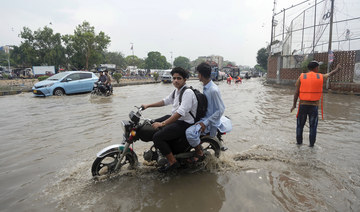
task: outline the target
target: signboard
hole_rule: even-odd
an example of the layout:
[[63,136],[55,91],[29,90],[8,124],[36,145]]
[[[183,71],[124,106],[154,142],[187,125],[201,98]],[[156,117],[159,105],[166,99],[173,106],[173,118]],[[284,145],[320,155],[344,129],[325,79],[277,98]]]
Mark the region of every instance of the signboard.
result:
[[332,63],[334,60],[334,52],[330,50],[328,54],[328,63]]

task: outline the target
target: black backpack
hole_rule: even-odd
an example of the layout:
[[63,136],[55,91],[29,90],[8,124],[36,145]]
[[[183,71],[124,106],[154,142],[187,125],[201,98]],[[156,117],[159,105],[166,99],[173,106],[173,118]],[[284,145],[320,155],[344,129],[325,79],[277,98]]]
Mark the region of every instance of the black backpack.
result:
[[[206,115],[208,102],[206,96],[198,90],[193,88],[191,85],[190,87],[186,87],[181,90],[180,92],[179,101],[179,105],[181,105],[182,100],[182,96],[185,90],[187,89],[191,89],[194,93],[198,102],[198,104],[196,112],[196,118],[189,110],[190,115],[194,118],[196,124],[196,122],[197,122]],[[175,98],[175,89],[172,97]]]

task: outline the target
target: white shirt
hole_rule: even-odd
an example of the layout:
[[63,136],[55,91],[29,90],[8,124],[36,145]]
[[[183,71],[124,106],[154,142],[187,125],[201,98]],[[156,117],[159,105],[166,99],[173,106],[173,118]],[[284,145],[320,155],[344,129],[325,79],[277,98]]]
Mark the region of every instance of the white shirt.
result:
[[192,114],[196,117],[196,113],[198,102],[194,93],[191,89],[186,89],[183,94],[182,97],[181,105],[179,105],[179,98],[181,90],[185,88],[183,87],[187,85],[185,84],[180,90],[176,89],[175,92],[174,99],[173,96],[173,92],[171,92],[164,100],[163,98],[164,104],[165,105],[173,104],[172,105],[172,115],[176,112],[182,116],[178,119],[184,121],[190,124],[194,124],[194,118],[189,114],[190,110]]

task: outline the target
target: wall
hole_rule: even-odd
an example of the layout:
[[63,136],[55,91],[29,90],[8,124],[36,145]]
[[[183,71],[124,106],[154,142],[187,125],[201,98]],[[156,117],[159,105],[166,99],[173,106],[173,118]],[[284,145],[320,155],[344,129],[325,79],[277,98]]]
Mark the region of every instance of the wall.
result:
[[[342,52],[334,52],[334,57],[335,59],[330,68],[330,71],[334,69],[338,63],[341,63],[342,69],[336,74],[330,77],[329,89],[342,92],[353,92],[360,93],[360,51],[344,51]],[[274,55],[268,58],[268,65],[267,82],[271,83],[286,84],[294,84],[300,75],[304,71],[300,68],[282,68],[282,56],[278,55],[274,56]],[[313,56],[314,60],[321,61],[328,61],[328,53],[315,53]],[[326,70],[323,70],[322,73],[326,73]]]

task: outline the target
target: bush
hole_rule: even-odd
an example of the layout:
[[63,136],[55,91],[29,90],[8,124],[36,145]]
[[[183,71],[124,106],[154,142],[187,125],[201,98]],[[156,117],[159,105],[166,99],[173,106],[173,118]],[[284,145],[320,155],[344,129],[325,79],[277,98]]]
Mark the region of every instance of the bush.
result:
[[119,84],[119,82],[122,76],[122,74],[118,73],[114,73],[113,76],[117,83]]
[[3,79],[9,79],[9,75],[8,75],[4,73],[2,75]]
[[47,79],[49,76],[40,76],[39,78],[38,76],[38,81],[42,81]]
[[154,74],[153,72],[153,77],[155,81],[157,81],[159,76],[159,75],[156,71]]

